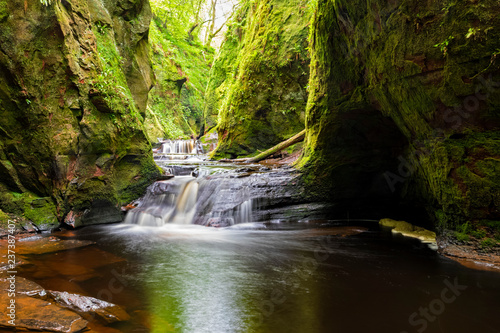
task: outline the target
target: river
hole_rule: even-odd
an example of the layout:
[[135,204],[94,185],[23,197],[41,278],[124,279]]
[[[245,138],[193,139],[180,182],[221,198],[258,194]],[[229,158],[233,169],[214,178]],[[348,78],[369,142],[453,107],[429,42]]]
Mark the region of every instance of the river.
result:
[[[95,245],[49,254],[29,255],[31,264],[19,266],[19,274],[36,282],[48,289],[61,290],[99,298],[122,306],[132,316],[129,321],[102,326],[96,322],[89,325],[95,332],[149,332],[224,333],[241,332],[286,333],[292,332],[309,333],[337,332],[342,333],[463,332],[500,333],[500,274],[495,271],[470,269],[442,256],[418,240],[392,233],[373,220],[285,219],[282,214],[261,215],[250,223],[235,223],[234,218],[220,228],[206,227],[208,220],[202,219],[201,225],[172,223],[144,224],[132,222],[112,225],[93,226],[56,233],[59,238],[95,241]],[[224,177],[242,166],[225,166],[198,161],[195,167],[207,177],[211,175],[217,183],[223,184],[222,179],[240,179],[243,185],[233,187],[249,196],[240,202],[234,200],[210,218],[230,218],[227,212],[238,214],[241,203],[252,199],[251,177],[277,178],[269,168],[261,169],[244,177]],[[193,168],[189,162],[167,161],[162,167]],[[225,197],[217,192],[209,197]],[[197,212],[189,216],[195,222]],[[142,200],[142,211],[148,210]],[[165,200],[167,191],[160,194]]]

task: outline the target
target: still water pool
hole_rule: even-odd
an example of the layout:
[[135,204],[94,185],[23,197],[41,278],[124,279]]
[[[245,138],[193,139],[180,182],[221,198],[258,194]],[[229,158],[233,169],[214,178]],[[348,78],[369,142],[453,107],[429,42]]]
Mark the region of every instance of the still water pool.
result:
[[164,332],[209,333],[254,332],[270,333],[377,332],[384,333],[399,332],[500,332],[500,274],[493,271],[469,269],[441,256],[418,241],[395,235],[389,231],[380,229],[377,223],[366,221],[312,221],[303,223],[247,224],[218,229],[192,225],[166,225],[162,227],[146,227],[122,224],[90,227],[56,234],[60,238],[92,240],[96,245],[51,254],[31,255],[32,264],[20,266],[20,275],[32,279],[48,289],[72,292],[104,299],[124,307],[132,320],[107,327],[92,323],[94,332]]

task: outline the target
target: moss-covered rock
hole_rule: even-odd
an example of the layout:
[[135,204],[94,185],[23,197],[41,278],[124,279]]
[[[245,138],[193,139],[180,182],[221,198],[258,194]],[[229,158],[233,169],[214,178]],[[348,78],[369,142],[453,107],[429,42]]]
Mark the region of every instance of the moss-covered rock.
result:
[[311,75],[306,121],[306,147],[301,165],[313,195],[344,203],[344,208],[352,211],[374,203],[387,214],[404,206],[414,210],[403,212],[409,221],[418,222],[413,213],[425,209],[438,230],[457,227],[469,220],[475,225],[484,220],[499,220],[500,188],[499,170],[500,78],[498,53],[500,49],[500,4],[496,1],[447,1],[319,0],[310,33],[311,57]]
[[[68,211],[83,211],[91,208],[94,201],[105,198],[110,206],[115,207],[137,197],[159,172],[152,159],[151,146],[144,132],[143,120],[147,98],[153,79],[149,57],[147,36],[151,13],[147,1],[83,0],[53,1],[48,7],[37,1],[25,2],[16,0],[0,3],[0,120],[0,209],[23,216],[37,224],[41,229],[48,228],[63,220]],[[4,4],[9,16],[1,15]]]
[[213,57],[213,49],[202,46],[196,37],[188,38],[188,26],[180,27],[179,35],[174,36],[171,31],[165,28],[157,16],[152,22],[149,37],[151,45],[151,56],[156,77],[156,83],[149,96],[148,110],[146,116],[146,128],[151,141],[155,141],[159,138],[172,138],[185,137],[197,134],[202,126],[205,91],[207,84],[210,67]]
[[243,1],[227,31],[224,43],[211,71],[204,114],[206,131],[214,126],[217,119],[219,139],[219,144],[213,156],[220,157],[233,157],[251,154],[258,150],[267,149],[299,132],[304,128],[305,110],[307,95],[306,89],[309,72],[309,58],[307,50],[307,39],[309,18],[308,1],[302,0],[283,1],[279,0],[260,0],[258,1]]

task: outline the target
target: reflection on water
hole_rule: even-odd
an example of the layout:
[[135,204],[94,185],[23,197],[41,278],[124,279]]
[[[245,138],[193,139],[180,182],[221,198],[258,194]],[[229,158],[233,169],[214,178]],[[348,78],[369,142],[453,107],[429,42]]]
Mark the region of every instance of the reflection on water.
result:
[[[126,308],[133,320],[114,326],[119,332],[185,332],[189,333],[260,332],[416,332],[424,326],[419,311],[441,296],[447,279],[468,287],[437,315],[431,315],[432,321],[426,319],[426,332],[498,332],[500,327],[500,273],[470,270],[439,256],[419,243],[379,230],[377,225],[364,222],[352,226],[318,223],[267,225],[262,224],[240,225],[222,230],[192,225],[168,225],[158,228],[123,225],[91,227],[80,230],[70,237],[96,241],[97,245],[90,248],[59,253],[61,265],[70,254],[72,263],[91,268],[95,276],[80,279],[78,274],[65,277],[78,287],[79,291],[95,296],[104,289],[109,291],[108,282],[118,271],[125,287],[112,295],[112,301]],[[45,275],[39,283],[50,283],[51,279],[61,279],[60,273],[55,272],[52,277]],[[45,265],[54,258],[37,255],[38,265]],[[105,265],[106,259],[104,253],[108,253],[112,261]],[[412,327],[408,319],[416,311]],[[34,275],[26,268],[24,275]],[[90,255],[99,250],[99,255]],[[101,260],[101,266],[94,262]]]

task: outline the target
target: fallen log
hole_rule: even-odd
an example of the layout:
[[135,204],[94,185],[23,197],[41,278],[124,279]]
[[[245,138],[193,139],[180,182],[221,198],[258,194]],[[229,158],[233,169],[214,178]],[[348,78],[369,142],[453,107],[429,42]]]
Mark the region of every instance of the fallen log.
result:
[[239,159],[221,159],[217,161],[220,162],[227,163],[240,162],[245,162],[249,160],[249,158],[241,158]]
[[304,128],[304,130],[295,135],[290,138],[263,152],[254,157],[247,159],[246,160],[247,163],[256,163],[262,160],[263,160],[269,156],[289,147],[290,146],[299,142],[303,141],[305,137],[306,130]]

